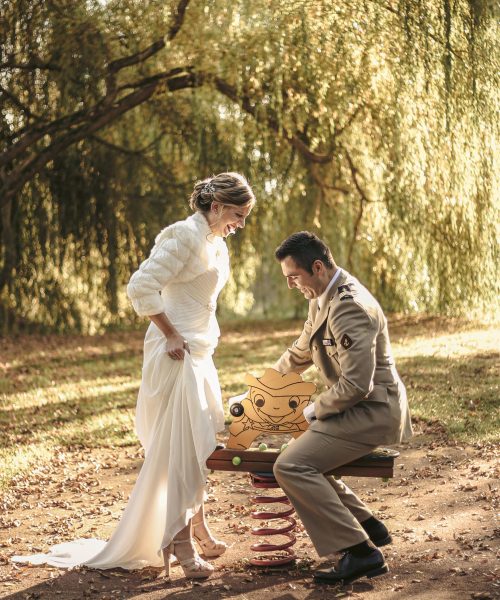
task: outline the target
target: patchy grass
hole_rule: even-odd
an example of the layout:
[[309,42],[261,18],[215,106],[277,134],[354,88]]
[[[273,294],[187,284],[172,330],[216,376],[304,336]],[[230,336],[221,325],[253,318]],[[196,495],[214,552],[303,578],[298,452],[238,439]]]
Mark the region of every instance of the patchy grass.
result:
[[[61,451],[100,447],[114,448],[138,444],[134,432],[134,411],[141,370],[143,333],[133,331],[95,337],[69,336],[21,337],[1,341],[0,378],[0,486],[8,484],[12,477],[29,469],[36,464],[47,464]],[[453,320],[428,318],[396,319],[391,320],[391,332],[398,368],[407,386],[413,415],[426,421],[440,423],[451,438],[466,442],[494,441],[499,439],[499,360],[498,343],[500,332],[497,327]],[[302,324],[297,320],[269,323],[248,323],[224,328],[221,344],[215,357],[225,398],[245,390],[243,379],[247,370],[257,374],[273,364],[287,344],[295,338]],[[317,373],[312,368],[305,377],[320,383]]]
[[425,319],[409,324],[395,322],[393,329],[393,344],[399,371],[407,388],[413,415],[429,422],[436,421],[442,424],[451,438],[467,442],[495,442],[500,438],[500,355],[499,351],[500,329],[492,325],[479,325],[466,322]]

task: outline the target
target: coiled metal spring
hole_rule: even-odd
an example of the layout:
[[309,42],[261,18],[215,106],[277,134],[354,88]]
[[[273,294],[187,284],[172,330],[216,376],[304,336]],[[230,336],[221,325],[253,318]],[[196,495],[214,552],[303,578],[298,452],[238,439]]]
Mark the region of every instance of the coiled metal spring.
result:
[[[252,529],[252,535],[266,537],[280,535],[287,537],[288,541],[280,544],[276,543],[260,543],[252,544],[251,550],[260,554],[256,557],[251,558],[249,562],[253,565],[263,567],[285,565],[295,561],[296,556],[292,546],[297,542],[294,533],[296,526],[296,521],[292,516],[295,511],[286,495],[276,496],[259,495],[252,498],[252,504],[271,504],[275,503],[286,504],[289,508],[279,512],[275,510],[255,511],[250,514],[252,518],[260,520],[281,520],[289,522],[283,527],[256,527]],[[280,487],[273,475],[268,473],[250,473],[252,487],[264,489],[271,489]],[[268,555],[265,553],[274,553]]]

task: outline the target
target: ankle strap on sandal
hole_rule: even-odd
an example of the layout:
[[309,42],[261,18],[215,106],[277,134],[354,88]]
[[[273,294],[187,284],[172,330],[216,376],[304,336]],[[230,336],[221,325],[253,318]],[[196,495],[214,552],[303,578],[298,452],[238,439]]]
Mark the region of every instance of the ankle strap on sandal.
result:
[[178,538],[180,539],[174,538],[172,541],[172,543],[176,544],[177,543],[184,543],[188,542],[190,543],[192,542],[192,538],[190,537],[186,538]]

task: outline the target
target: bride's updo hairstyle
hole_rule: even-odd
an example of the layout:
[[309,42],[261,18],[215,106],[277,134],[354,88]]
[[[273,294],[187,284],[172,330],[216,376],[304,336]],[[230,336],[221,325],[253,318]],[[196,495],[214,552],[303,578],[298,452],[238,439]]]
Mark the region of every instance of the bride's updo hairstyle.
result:
[[189,201],[189,205],[193,211],[198,210],[202,212],[209,212],[213,201],[226,205],[244,206],[248,205],[253,206],[256,201],[253,191],[245,178],[240,174],[233,172],[224,172],[210,178],[196,182],[195,186]]

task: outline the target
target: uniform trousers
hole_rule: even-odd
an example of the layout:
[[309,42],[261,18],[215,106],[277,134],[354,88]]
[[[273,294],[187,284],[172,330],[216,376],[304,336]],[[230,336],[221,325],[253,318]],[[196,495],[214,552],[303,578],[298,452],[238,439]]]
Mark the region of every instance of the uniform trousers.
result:
[[343,440],[321,432],[307,430],[281,453],[274,465],[274,474],[277,481],[290,500],[302,522],[319,556],[325,556],[370,539],[359,523],[373,516],[372,512],[341,480],[337,480],[332,476],[325,476],[324,473],[370,453],[376,446],[351,440]]

